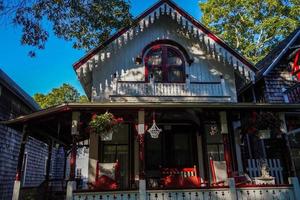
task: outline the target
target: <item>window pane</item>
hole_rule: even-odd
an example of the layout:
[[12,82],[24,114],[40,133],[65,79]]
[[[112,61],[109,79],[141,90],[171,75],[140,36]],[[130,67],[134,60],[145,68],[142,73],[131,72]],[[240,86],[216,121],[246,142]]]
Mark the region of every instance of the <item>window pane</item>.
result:
[[127,124],[121,124],[119,128],[113,133],[112,140],[110,141],[102,141],[103,143],[108,144],[128,144],[128,132],[129,132],[128,130],[129,128]]
[[156,68],[152,68],[153,77],[155,82],[162,82],[163,80],[163,72],[161,68],[155,67]]
[[168,59],[167,61],[168,65],[182,65],[183,63],[182,59],[181,58],[178,54],[177,52],[170,48],[168,48],[168,53],[167,51]]
[[113,163],[115,162],[117,157],[116,156],[117,151],[115,150],[117,150],[115,145],[105,145],[103,149],[103,163]]
[[207,152],[210,159],[210,156],[213,160],[217,160],[217,161],[219,160],[219,156],[218,145],[207,145]]
[[148,65],[160,65],[162,62],[162,49],[157,49],[159,50],[154,50],[150,52],[149,53]]
[[170,67],[168,72],[168,76],[169,82],[184,82],[184,74],[183,67]]
[[174,153],[173,166],[183,166],[185,167],[190,166],[192,165],[191,160],[191,155],[192,157],[190,150],[191,145],[189,139],[191,138],[187,136],[189,135],[183,134],[174,134],[173,139],[174,137]]

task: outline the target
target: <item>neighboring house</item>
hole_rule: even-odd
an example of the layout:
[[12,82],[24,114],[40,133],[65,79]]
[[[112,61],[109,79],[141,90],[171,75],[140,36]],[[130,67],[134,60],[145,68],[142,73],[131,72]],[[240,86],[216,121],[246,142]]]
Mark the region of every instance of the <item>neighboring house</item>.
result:
[[[255,84],[253,84],[251,89],[247,89],[242,96],[243,96],[245,100],[250,100],[254,101],[254,99],[247,99],[254,90],[255,94],[255,100],[260,103],[287,103],[285,104],[294,103],[300,103],[300,28],[298,28],[285,39],[281,42],[263,59],[256,65],[259,70]],[[300,113],[295,110],[285,114],[286,127],[289,138],[291,149],[292,157],[294,161],[297,176],[300,177]],[[274,154],[274,150],[272,150],[272,154]]]
[[[66,199],[138,199],[143,200],[186,199],[300,199],[299,184],[295,176],[288,143],[285,136],[288,131],[285,126],[281,126],[281,121],[285,121],[286,113],[299,113],[300,107],[298,103],[278,103],[268,102],[256,103],[263,93],[264,84],[257,85],[261,77],[259,69],[170,0],[161,0],[143,13],[128,27],[122,29],[102,44],[89,52],[84,57],[74,64],[74,69],[91,103],[68,103],[4,122],[7,125],[23,131],[23,137],[32,132],[42,131],[49,137],[71,148]],[[89,127],[89,123],[94,114],[102,114],[108,111],[125,120],[118,131],[114,132],[111,140],[103,140]],[[20,181],[16,180],[14,197],[18,198]],[[88,183],[83,186],[78,180],[82,177],[87,177]],[[84,148],[84,153],[77,157],[78,148]],[[22,174],[22,165],[18,165],[17,173]],[[24,157],[24,152],[20,150],[20,158]],[[244,173],[248,173],[252,180],[248,177]],[[270,174],[264,169],[269,168]]]
[[[0,125],[0,199],[2,200],[11,199],[16,172],[21,139],[21,133],[11,128],[4,125]],[[21,115],[26,115],[39,110],[39,107],[35,101],[10,78],[0,69],[0,120],[9,120]],[[29,137],[25,148],[25,155],[23,162],[24,164],[22,170],[24,175],[22,177],[22,187],[38,187],[45,179],[45,165],[48,154],[48,146],[43,142],[32,137]],[[55,170],[53,165],[53,171]]]

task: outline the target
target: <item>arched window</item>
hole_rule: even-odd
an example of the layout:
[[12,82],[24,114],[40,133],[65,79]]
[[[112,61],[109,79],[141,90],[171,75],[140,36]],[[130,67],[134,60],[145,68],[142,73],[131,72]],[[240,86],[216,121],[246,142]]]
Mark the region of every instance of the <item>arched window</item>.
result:
[[185,82],[185,63],[184,58],[181,52],[175,47],[165,44],[158,44],[160,45],[155,45],[150,48],[146,54],[145,59],[146,71],[147,69],[149,77],[154,79],[155,82],[181,83]]

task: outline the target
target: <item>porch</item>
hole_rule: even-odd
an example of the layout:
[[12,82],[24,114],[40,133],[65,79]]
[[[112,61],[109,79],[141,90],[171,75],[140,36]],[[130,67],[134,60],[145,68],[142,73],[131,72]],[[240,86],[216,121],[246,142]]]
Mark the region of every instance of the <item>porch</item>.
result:
[[[252,199],[261,200],[266,199],[289,200],[295,200],[295,191],[292,185],[289,186],[259,186],[237,187],[239,188],[233,187],[209,188],[204,189],[166,190],[147,190],[145,200],[174,200],[172,199],[181,200],[196,200],[219,199]],[[106,192],[84,191],[74,191],[74,200],[93,199],[114,200],[112,199],[121,200],[140,200],[139,191],[122,191]]]
[[[171,199],[267,199],[271,198],[284,199],[297,199],[299,184],[297,178],[288,178],[295,176],[287,155],[279,155],[275,158],[269,157],[274,150],[268,147],[275,141],[265,141],[264,158],[269,161],[270,175],[276,178],[272,184],[260,185],[253,180],[261,175],[257,154],[251,146],[256,140],[243,138],[241,130],[243,113],[251,113],[255,111],[269,111],[281,113],[290,109],[295,110],[294,105],[221,104],[214,103],[198,104],[192,103],[126,104],[104,103],[102,104],[68,104],[6,122],[10,126],[21,129],[26,124],[28,133],[32,133],[36,136],[42,133],[62,143],[69,152],[66,165],[70,166],[65,172],[67,183],[62,187],[68,199]],[[124,121],[120,130],[114,133],[112,141],[103,141],[96,135],[91,134],[88,130],[88,124],[93,113],[103,113],[108,111],[119,117],[123,117]],[[119,162],[119,177],[113,180],[118,185],[110,190],[96,183],[101,177],[101,164],[113,164]],[[151,138],[150,134],[146,132],[152,125],[154,120],[162,131],[157,138]],[[283,148],[287,148],[284,136],[273,140],[279,140]],[[86,154],[85,160],[78,157],[83,150]],[[251,175],[250,180],[245,180],[244,173]],[[111,179],[105,179],[106,184]]]

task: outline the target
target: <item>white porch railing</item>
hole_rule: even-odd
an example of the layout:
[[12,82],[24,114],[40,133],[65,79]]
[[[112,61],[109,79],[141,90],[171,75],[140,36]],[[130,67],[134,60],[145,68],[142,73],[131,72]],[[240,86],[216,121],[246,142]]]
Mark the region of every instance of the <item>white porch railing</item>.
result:
[[110,192],[75,192],[73,195],[73,200],[139,200],[139,195],[138,191],[112,191]]
[[253,187],[249,188],[238,188],[236,189],[237,195],[237,199],[242,200],[274,200],[272,199],[281,200],[293,200],[295,199],[294,192],[292,188],[293,187]]
[[156,83],[126,82],[116,82],[115,95],[120,96],[191,96],[214,97],[220,97],[227,96],[226,91],[225,85],[223,85],[221,80],[221,82],[204,83]]
[[[74,193],[74,200],[229,200],[233,199],[246,200],[267,200],[271,199],[282,200],[295,200],[294,192],[292,187],[285,186],[279,187],[271,187],[254,187],[236,188],[236,190],[232,190],[231,188],[220,188],[202,189],[198,189],[166,190],[147,190],[146,195],[146,199],[140,199],[139,196],[138,191],[126,191],[104,192],[78,192]],[[232,195],[232,191],[234,191],[234,198]]]
[[155,191],[155,190],[151,191],[147,191],[147,200],[198,200],[219,199],[231,199],[230,192],[229,188],[218,188],[214,189],[203,189],[183,190],[159,190]]

